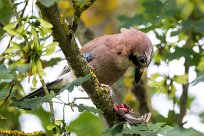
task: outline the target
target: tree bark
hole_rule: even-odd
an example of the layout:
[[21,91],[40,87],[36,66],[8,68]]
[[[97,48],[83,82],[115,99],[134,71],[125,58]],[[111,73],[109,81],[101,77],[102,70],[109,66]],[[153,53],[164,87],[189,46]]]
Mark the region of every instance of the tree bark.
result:
[[[58,9],[58,5],[56,4],[50,7],[49,8],[45,7],[39,3],[37,3],[41,11],[43,17],[49,21],[53,26],[53,33],[54,40],[58,41],[61,49],[65,56],[65,57],[73,71],[77,78],[78,77],[83,77],[89,74],[91,75],[91,80],[89,80],[83,83],[82,86],[89,96],[97,108],[102,110],[105,118],[109,126],[112,126],[116,120],[116,116],[114,111],[113,108],[113,104],[112,99],[108,90],[104,88],[101,87],[95,74],[90,68],[87,64],[85,60],[83,58],[74,39],[74,35],[75,31],[77,28],[78,24],[76,24],[76,20],[78,16],[77,10],[75,8],[75,19],[72,23],[68,25],[66,21],[61,14]],[[94,1],[90,1],[88,2],[92,2]]]

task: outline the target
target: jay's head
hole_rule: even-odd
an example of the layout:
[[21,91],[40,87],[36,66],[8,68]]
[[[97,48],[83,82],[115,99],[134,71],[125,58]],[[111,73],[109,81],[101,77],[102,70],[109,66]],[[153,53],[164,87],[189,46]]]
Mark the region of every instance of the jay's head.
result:
[[147,67],[150,63],[152,59],[153,53],[153,49],[152,44],[150,40],[144,33],[137,30],[133,28],[127,29],[123,28],[121,29],[122,37],[122,44],[123,44],[125,48],[123,54],[126,58],[128,58],[131,63],[135,66],[135,82],[138,83],[141,77],[145,67]]

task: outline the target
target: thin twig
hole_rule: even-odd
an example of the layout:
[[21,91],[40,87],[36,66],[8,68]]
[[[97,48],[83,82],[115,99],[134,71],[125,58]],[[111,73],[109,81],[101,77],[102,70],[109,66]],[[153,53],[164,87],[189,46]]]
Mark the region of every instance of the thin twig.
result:
[[[55,119],[54,110],[52,99],[49,103],[50,107],[51,119],[51,123],[54,124],[55,123]],[[44,80],[42,76],[39,75],[39,76],[41,83],[46,95],[49,95],[50,94],[48,90]],[[56,129],[53,129],[53,132],[56,133]]]
[[78,1],[74,0],[72,0],[73,6],[75,10],[74,13],[75,11],[74,15],[74,19],[72,24],[72,28],[71,28],[73,31],[74,34],[76,30],[77,30],[79,22],[79,19],[83,11],[84,11],[90,7],[94,2],[96,0],[90,0],[86,2],[84,3],[86,4],[81,5]]
[[23,9],[22,8],[22,12],[20,16],[20,19],[23,17],[25,10],[28,4],[28,0],[27,0]]
[[65,121],[65,107],[66,105],[64,103],[63,110],[63,121]]
[[73,101],[71,102],[74,103],[75,103],[76,100],[83,99],[90,99],[90,97],[75,97]]
[[55,103],[56,103],[65,105],[65,103],[54,101],[52,102]]

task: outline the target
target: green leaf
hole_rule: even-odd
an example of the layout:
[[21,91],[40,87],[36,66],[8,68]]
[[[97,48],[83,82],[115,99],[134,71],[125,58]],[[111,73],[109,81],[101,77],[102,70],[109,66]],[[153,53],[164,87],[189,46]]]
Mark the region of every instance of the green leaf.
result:
[[32,83],[35,87],[37,83],[36,75],[34,75],[32,81]]
[[42,28],[39,28],[39,30],[40,36],[44,38],[45,36],[44,32],[43,32]]
[[60,126],[63,121],[64,120],[56,120],[55,123],[56,126]]
[[123,129],[123,126],[124,122],[119,122],[121,123],[117,123],[115,124],[110,128],[105,131],[100,135],[105,136],[117,136],[115,135],[120,134],[123,135],[121,133]]
[[56,127],[58,127],[54,124],[49,124],[47,127],[48,130],[52,130]]
[[43,61],[43,64],[47,67],[51,67],[55,65],[63,59],[61,57],[57,57],[55,58],[51,58],[51,60],[46,61],[48,60]]
[[188,74],[183,74],[185,75],[177,76],[174,77],[174,81],[181,84],[187,84],[188,82]]
[[152,0],[150,1],[144,1],[143,6],[144,6],[145,14],[150,14],[151,16],[155,16],[155,17],[162,13],[161,9],[162,11],[162,6],[163,6],[161,1],[157,0]]
[[25,24],[21,24],[17,29],[16,31],[19,33],[22,33],[24,30]]
[[37,69],[38,75],[43,76],[47,74],[43,71],[42,63],[39,59],[39,61],[37,61]]
[[5,24],[7,24],[10,20],[13,14],[12,9],[11,11],[12,7],[11,2],[8,0],[0,0],[1,4],[0,5],[0,23]]
[[191,128],[187,129],[182,129],[176,128],[178,129],[174,129],[168,132],[165,136],[204,136],[204,134],[201,133]]
[[12,36],[19,36],[17,37],[22,38],[23,36],[18,32],[14,29],[9,28],[5,27],[2,29],[4,30]]
[[44,28],[43,26],[42,30],[44,34],[47,34],[52,33],[52,29],[48,28]]
[[195,52],[191,49],[187,48],[183,48],[177,47],[176,49],[175,47],[175,52],[173,53],[170,52],[166,54],[165,55],[166,58],[171,60],[180,58],[181,57],[189,58],[190,56],[191,55]]
[[125,124],[122,132],[124,134],[138,134],[142,136],[151,136],[159,134],[167,134],[167,132],[173,129],[172,127],[168,126],[164,126],[165,123],[162,123],[161,122],[154,124],[150,124],[150,122],[147,126],[147,124],[139,124],[136,126],[131,126],[130,128],[127,126]]
[[197,67],[196,69],[201,72],[204,71],[204,57],[201,57]]
[[4,25],[3,31],[4,30],[12,36],[19,36],[17,37],[22,38],[22,35],[14,29],[14,28],[18,22],[16,21],[14,22],[13,22],[9,24],[8,23],[5,27]]
[[69,132],[72,132],[76,134],[78,136],[100,136],[100,135],[104,130],[106,126],[105,127],[104,122],[102,118],[93,114],[92,114],[88,112],[83,112],[83,113],[79,115],[79,117],[75,120],[71,122],[67,128],[68,133]]
[[0,27],[0,41],[2,38],[2,36],[6,31],[5,32],[1,26]]
[[14,102],[10,105],[13,106],[24,109],[31,109],[35,111],[38,110],[43,103],[51,101],[54,96],[53,94],[49,94],[51,95],[47,95],[43,97],[37,97],[29,99],[26,99],[22,101],[21,101]]
[[91,78],[91,75],[85,75],[87,76],[77,78],[77,79],[73,81],[68,85],[60,90],[58,94],[67,89],[68,89],[69,92],[72,92],[74,90],[74,86],[79,86],[83,83]]
[[132,26],[139,25],[144,25],[148,23],[145,19],[144,16],[140,15],[135,15],[135,16],[131,18],[132,17],[120,16],[118,17],[119,21],[120,21],[124,24],[122,26],[127,28]]
[[21,73],[26,73],[27,72],[29,68],[29,64],[19,64],[18,62],[18,65],[10,65],[11,69],[11,70],[20,72]]
[[78,111],[81,112],[86,111],[91,112],[95,114],[97,113],[102,114],[103,112],[99,109],[97,109],[93,107],[86,106],[82,104],[77,105],[75,106],[78,107]]
[[13,21],[15,22],[12,22],[4,26],[4,29],[11,29],[15,27],[17,25],[18,21]]
[[50,44],[45,47],[45,53],[46,51],[45,56],[47,56],[53,54],[55,50],[55,46],[59,45],[59,43],[58,42],[54,42]]
[[69,91],[70,92],[72,92],[74,88],[74,86],[79,86],[83,83],[91,78],[91,75],[87,75],[84,77],[80,77],[75,80],[72,82],[66,87]]
[[41,24],[42,27],[47,28],[52,28],[53,26],[53,25],[42,18],[37,18],[37,19]]
[[204,19],[202,19],[195,22],[195,31],[199,33],[200,33],[204,32],[204,26],[203,28],[204,20]]
[[12,44],[12,48],[19,50],[21,50],[21,48],[18,43],[11,41],[9,42]]
[[[4,98],[9,95],[9,87],[6,87],[2,90],[0,90],[0,98]],[[15,97],[15,94],[12,92],[11,92],[9,97]]]
[[106,131],[102,133],[102,135],[107,136],[114,136],[118,134],[123,135],[128,135],[128,134],[132,135],[137,134],[135,135],[146,136],[155,136],[159,134],[166,135],[167,133],[168,132],[174,128],[171,127],[163,124],[166,124],[164,123],[159,123],[161,122],[154,124],[149,123],[147,124],[139,124],[135,126],[136,125],[131,125],[127,123],[123,122],[119,122],[121,123],[118,123],[114,125],[110,128],[106,130]]
[[0,81],[3,82],[11,82],[11,80],[15,80],[16,78],[16,73],[10,69],[9,69],[3,64],[1,65],[0,66]]
[[32,25],[31,30],[31,32],[34,37],[37,38],[38,38],[38,35],[34,27]]

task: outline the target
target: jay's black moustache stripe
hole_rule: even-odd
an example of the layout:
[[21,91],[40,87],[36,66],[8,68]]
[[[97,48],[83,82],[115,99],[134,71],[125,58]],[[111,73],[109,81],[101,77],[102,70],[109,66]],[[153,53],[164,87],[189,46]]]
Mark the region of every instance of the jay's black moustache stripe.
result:
[[129,54],[129,60],[131,60],[132,61],[134,65],[138,66],[139,65],[137,57],[135,55],[131,54],[130,56]]

